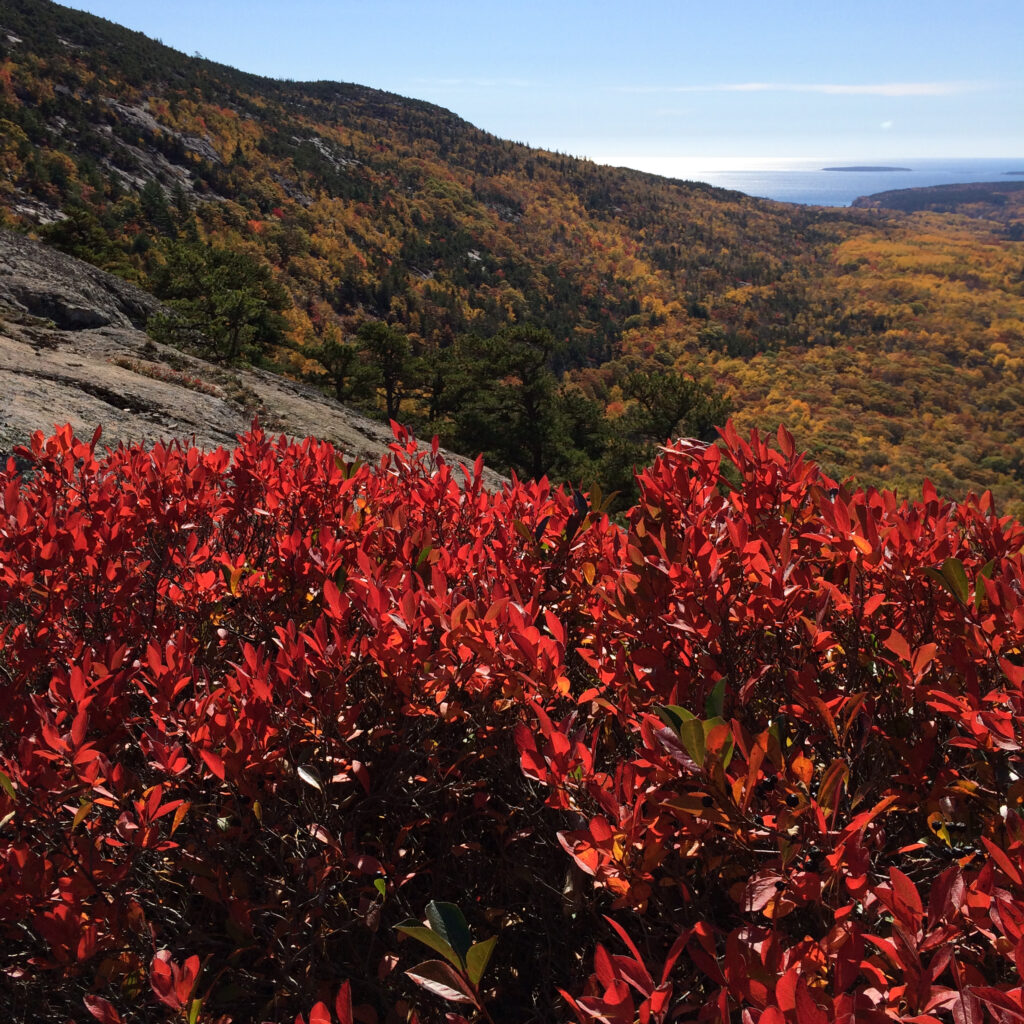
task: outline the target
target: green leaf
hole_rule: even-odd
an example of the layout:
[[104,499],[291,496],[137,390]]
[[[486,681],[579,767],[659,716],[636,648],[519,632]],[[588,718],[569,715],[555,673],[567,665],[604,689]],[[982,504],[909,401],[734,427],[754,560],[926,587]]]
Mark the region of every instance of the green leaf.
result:
[[462,964],[465,965],[465,957],[473,944],[471,934],[465,918],[457,906],[446,902],[431,901],[427,906],[426,911],[427,920],[431,928],[450,944],[457,954]]
[[521,520],[514,520],[513,526],[519,536],[527,543],[532,546],[535,546],[533,535],[526,524]]
[[990,560],[978,571],[975,582],[974,605],[975,610],[980,609],[987,593],[984,586],[983,579],[991,579],[994,570],[995,560]]
[[343,479],[347,480],[354,476],[363,465],[362,461],[357,458],[350,461],[341,455],[336,455],[334,460],[336,468],[340,471]]
[[188,1017],[188,1024],[194,1024],[198,1021],[202,1005],[202,999],[193,999],[190,1005]]
[[80,804],[75,814],[71,828],[72,832],[87,817],[93,806],[93,802],[84,800]]
[[17,800],[16,792],[10,779],[4,772],[0,771],[0,788],[13,800]]
[[468,976],[474,985],[478,985],[490,959],[498,939],[497,934],[489,939],[476,943],[471,947],[466,956],[466,964]]
[[658,705],[655,709],[660,719],[670,728],[679,734],[682,722],[695,720],[696,716],[683,707],[672,705]]
[[461,959],[449,943],[435,931],[426,927],[411,918],[410,920],[394,927],[397,930],[416,939],[443,956],[456,967],[461,969],[463,965]]
[[375,888],[384,900],[386,897],[386,881],[382,878],[376,878],[373,883]]
[[951,591],[961,603],[966,605],[969,594],[969,585],[963,564],[959,559],[949,558],[944,561],[941,572],[949,583]]
[[694,717],[681,722],[679,729],[680,739],[687,752],[698,767],[703,767],[706,752],[705,745],[705,734],[702,722]]
[[721,718],[724,712],[724,704],[726,680],[723,676],[716,684],[714,688],[708,696],[705,705],[705,713],[708,718]]
[[946,578],[941,572],[933,567],[927,566],[921,569],[922,573],[928,578],[939,585],[952,595],[953,591],[950,584]]

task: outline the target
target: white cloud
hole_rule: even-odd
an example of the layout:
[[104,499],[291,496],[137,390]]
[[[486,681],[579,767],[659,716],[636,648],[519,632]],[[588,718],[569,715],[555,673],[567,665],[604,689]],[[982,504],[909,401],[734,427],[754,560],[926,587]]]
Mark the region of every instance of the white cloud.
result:
[[658,86],[630,86],[616,87],[613,91],[642,94],[718,92],[775,92],[810,93],[832,95],[866,95],[895,97],[918,96],[945,96],[977,91],[987,88],[984,83],[955,81],[951,82],[917,82],[849,84],[817,83],[775,83],[767,82],[725,83],[705,85]]
[[883,130],[889,130],[894,126],[894,121],[890,120],[882,121],[879,127]]

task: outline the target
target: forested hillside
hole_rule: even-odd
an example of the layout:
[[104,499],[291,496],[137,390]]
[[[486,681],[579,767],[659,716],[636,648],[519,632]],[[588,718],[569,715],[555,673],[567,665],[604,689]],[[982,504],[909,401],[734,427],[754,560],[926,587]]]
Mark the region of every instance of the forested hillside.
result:
[[927,475],[947,494],[991,487],[1002,501],[1018,501],[1024,476],[1024,251],[1013,222],[974,216],[792,207],[528,148],[487,134],[439,107],[352,85],[269,81],[181,53],[103,20],[38,0],[13,0],[0,14],[0,220],[152,289],[178,312],[152,325],[154,333],[225,359],[250,358],[320,382],[338,399],[388,414],[464,450],[485,449],[494,465],[620,487],[668,434],[704,434],[730,410],[739,425],[770,427],[784,419],[832,473],[912,489]]

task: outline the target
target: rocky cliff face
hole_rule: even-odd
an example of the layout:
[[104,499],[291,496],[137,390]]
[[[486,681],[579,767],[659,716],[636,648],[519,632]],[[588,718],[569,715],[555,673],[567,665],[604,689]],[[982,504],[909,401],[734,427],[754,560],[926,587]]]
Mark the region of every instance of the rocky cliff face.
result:
[[[0,451],[8,452],[34,432],[70,422],[78,434],[89,438],[97,425],[103,425],[103,443],[184,439],[206,448],[231,445],[257,416],[266,429],[295,436],[315,436],[331,441],[347,454],[374,460],[386,451],[391,435],[387,426],[352,412],[309,386],[257,370],[220,367],[152,341],[142,330],[147,319],[159,306],[154,298],[136,287],[80,261],[15,233],[0,232]],[[490,473],[488,483],[497,487],[503,478]]]

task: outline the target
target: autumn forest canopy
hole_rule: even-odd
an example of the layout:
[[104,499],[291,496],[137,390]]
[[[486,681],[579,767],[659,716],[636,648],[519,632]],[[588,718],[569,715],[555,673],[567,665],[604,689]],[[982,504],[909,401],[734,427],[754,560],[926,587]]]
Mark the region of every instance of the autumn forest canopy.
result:
[[[630,476],[669,435],[708,439],[730,411],[740,426],[773,429],[781,420],[832,473],[916,493],[926,475],[947,496],[987,488],[1017,509],[1024,466],[1022,194],[962,197],[943,206],[952,213],[797,208],[536,150],[490,136],[438,107],[353,85],[271,81],[183,55],[100,19],[35,0],[5,4],[0,41],[0,215],[12,226],[142,284],[165,300],[170,311],[151,325],[155,336],[223,360],[244,358],[317,383],[344,402],[391,417],[503,468],[634,493]],[[498,375],[482,369],[497,350],[504,360]]]

